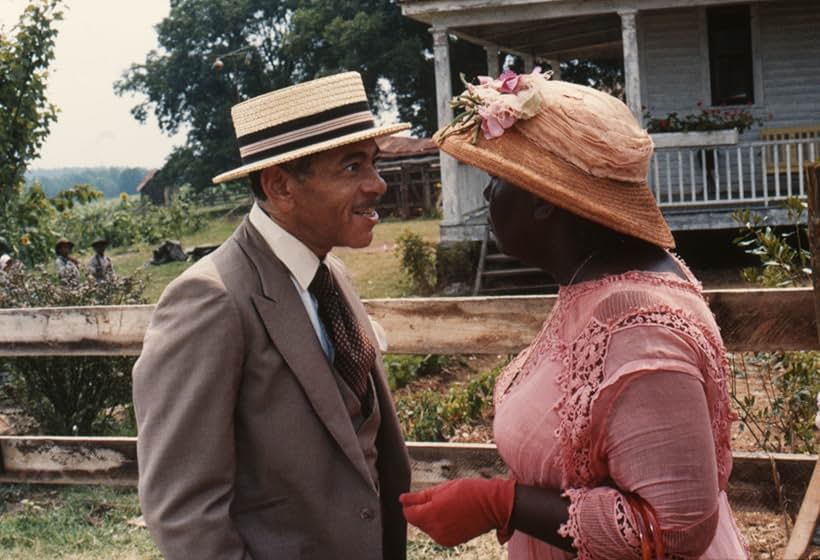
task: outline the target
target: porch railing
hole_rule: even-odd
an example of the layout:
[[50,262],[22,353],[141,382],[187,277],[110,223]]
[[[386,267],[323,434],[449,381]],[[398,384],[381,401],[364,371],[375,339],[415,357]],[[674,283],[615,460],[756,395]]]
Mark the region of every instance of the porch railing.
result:
[[746,142],[728,146],[710,146],[691,148],[656,149],[649,171],[649,184],[660,206],[665,209],[699,207],[766,206],[785,200],[792,196],[807,197],[804,168],[820,158],[820,138]]

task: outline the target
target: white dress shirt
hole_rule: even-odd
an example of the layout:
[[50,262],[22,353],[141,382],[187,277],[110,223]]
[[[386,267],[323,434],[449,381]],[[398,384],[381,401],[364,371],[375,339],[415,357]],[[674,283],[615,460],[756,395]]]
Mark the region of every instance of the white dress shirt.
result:
[[318,314],[318,302],[308,288],[318,269],[320,260],[305,244],[288,232],[267,215],[255,202],[249,214],[249,220],[251,224],[260,234],[274,253],[290,272],[290,277],[301,299],[324,352],[331,364],[334,362],[335,352],[330,338]]

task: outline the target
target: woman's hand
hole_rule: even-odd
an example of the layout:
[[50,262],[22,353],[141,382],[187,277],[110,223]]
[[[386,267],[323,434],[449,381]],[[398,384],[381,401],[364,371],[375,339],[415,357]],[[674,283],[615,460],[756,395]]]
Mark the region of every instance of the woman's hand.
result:
[[444,546],[453,546],[463,543],[494,529],[499,529],[499,541],[506,542],[513,533],[508,528],[515,500],[515,481],[508,479],[479,479],[475,478],[450,481],[419,492],[401,494],[400,499],[406,520],[428,534],[434,541]]

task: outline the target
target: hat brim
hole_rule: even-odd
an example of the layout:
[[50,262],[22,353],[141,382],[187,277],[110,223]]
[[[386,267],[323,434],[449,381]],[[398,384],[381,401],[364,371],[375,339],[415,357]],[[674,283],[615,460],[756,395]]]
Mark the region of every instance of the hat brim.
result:
[[241,166],[233,170],[218,175],[211,180],[216,184],[241,178],[260,170],[328,150],[369,139],[394,134],[409,129],[411,124],[405,123],[399,123],[393,125],[378,127],[354,133],[311,145],[269,158]]
[[448,135],[442,140],[440,130],[432,139],[444,151],[458,160],[483,170],[530,192],[559,207],[618,232],[642,239],[663,248],[675,248],[675,240],[646,182],[633,183],[595,177],[534,144],[523,134],[513,127],[506,130],[501,137],[489,140],[480,135],[474,145],[472,132],[464,132]]

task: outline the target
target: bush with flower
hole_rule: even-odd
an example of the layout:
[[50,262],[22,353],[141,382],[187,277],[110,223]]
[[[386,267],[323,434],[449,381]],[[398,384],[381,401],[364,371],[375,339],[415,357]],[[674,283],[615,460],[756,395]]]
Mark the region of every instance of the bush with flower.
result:
[[742,108],[723,109],[719,108],[707,108],[703,106],[703,102],[698,102],[699,112],[681,116],[676,112],[669,113],[664,117],[653,117],[649,111],[645,111],[643,115],[645,126],[650,133],[674,132],[707,131],[737,129],[740,134],[756,125],[762,124],[762,120],[755,117],[749,110]]

